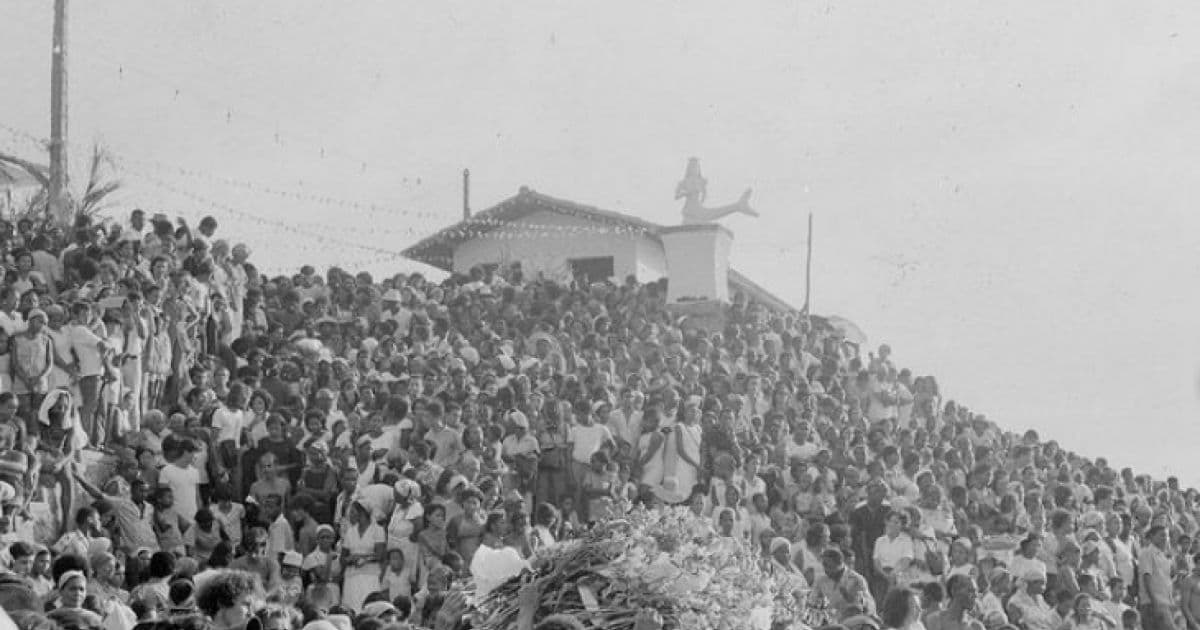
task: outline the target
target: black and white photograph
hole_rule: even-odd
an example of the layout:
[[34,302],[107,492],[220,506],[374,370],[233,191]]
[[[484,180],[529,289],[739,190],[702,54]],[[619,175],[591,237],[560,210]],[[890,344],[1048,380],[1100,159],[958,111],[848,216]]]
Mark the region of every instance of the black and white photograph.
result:
[[403,0],[0,0],[0,630],[1200,630],[1200,107],[1199,3],[763,0],[759,2],[410,2]]

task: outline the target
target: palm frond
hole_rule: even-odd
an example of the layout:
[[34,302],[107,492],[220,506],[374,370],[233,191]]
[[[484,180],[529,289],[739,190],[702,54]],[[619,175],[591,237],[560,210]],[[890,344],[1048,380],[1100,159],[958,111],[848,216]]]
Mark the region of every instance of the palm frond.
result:
[[48,189],[43,187],[33,196],[26,200],[23,207],[14,211],[14,221],[18,221],[23,219],[27,219],[35,222],[45,220],[49,209],[49,198]]
[[110,178],[107,173],[112,161],[110,154],[97,143],[93,148],[92,156],[89,162],[88,179],[82,195],[74,204],[74,216],[89,216],[94,215],[106,207],[105,200],[121,188],[122,184],[120,180]]

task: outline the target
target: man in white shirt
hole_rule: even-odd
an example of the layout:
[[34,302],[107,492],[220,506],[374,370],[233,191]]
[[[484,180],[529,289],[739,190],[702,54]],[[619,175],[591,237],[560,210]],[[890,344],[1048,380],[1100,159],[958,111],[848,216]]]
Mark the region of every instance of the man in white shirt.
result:
[[786,452],[789,459],[795,457],[806,463],[811,462],[816,456],[820,449],[819,445],[811,441],[810,427],[807,423],[803,422],[797,424],[797,428],[793,436],[793,441],[787,445]]
[[249,425],[250,413],[243,408],[248,402],[249,394],[242,383],[233,383],[230,387],[226,404],[213,412],[212,425],[217,431],[217,460],[221,470],[225,471],[228,475],[227,481],[233,484],[232,487],[240,490],[242,486],[241,454],[243,430]]
[[615,444],[611,433],[607,427],[594,422],[592,412],[587,402],[583,401],[577,404],[575,411],[577,415],[578,424],[570,428],[568,439],[572,446],[572,461],[578,472],[577,480],[581,480],[583,475],[590,466],[592,456],[607,445]]
[[[404,336],[408,334],[413,316],[413,312],[401,305],[404,297],[398,289],[389,289],[382,297],[382,311],[381,316],[383,320],[396,321],[397,327],[396,336]],[[410,289],[404,289],[409,295],[410,301],[412,295]]]
[[141,209],[134,209],[130,215],[129,223],[123,227],[122,231],[121,240],[128,240],[140,245],[151,228],[145,223],[145,212]]
[[91,436],[91,428],[95,423],[94,417],[98,406],[100,387],[100,380],[104,370],[104,355],[110,350],[107,342],[94,332],[90,326],[92,319],[92,312],[90,304],[79,302],[71,306],[70,313],[71,317],[70,324],[65,327],[65,337],[70,346],[69,353],[74,355],[80,395],[80,419]]
[[52,390],[72,386],[72,373],[76,371],[75,360],[72,354],[71,342],[65,325],[67,318],[64,309],[55,303],[45,309],[48,321],[45,331],[53,342],[55,351],[54,364],[50,376],[49,388]]
[[506,545],[496,548],[492,548],[486,545],[481,545],[474,554],[470,566],[470,571],[475,583],[477,601],[482,601],[490,592],[513,576],[519,575],[530,568],[529,563],[521,557],[517,550]]
[[177,513],[189,522],[193,520],[199,507],[199,495],[198,491],[200,479],[199,472],[193,465],[195,458],[197,447],[190,439],[169,437],[165,442],[164,449],[169,462],[159,471],[159,484],[170,488],[174,497],[174,508]]
[[218,443],[229,441],[233,443],[234,447],[240,449],[242,445],[242,431],[246,427],[247,413],[242,407],[245,403],[245,388],[239,383],[235,383],[230,386],[227,404],[217,409],[212,415],[212,425],[218,432],[217,439]]
[[641,393],[627,388],[622,394],[620,406],[609,414],[607,421],[607,425],[614,438],[627,444],[632,449],[636,448],[640,437],[643,414],[641,410],[641,401],[645,398]]
[[888,516],[885,522],[885,533],[875,541],[873,553],[873,560],[876,571],[881,575],[886,576],[893,584],[897,582],[898,574],[906,570],[915,557],[912,538],[902,530],[907,524],[907,515],[901,511],[895,511]]

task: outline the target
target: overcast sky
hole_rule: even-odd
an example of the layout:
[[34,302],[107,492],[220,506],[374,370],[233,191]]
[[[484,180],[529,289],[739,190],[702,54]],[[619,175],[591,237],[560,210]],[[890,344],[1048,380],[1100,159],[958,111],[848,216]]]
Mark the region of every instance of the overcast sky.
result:
[[[205,2],[108,0],[72,3],[70,19],[71,135],[76,159],[98,141],[123,160],[123,210],[135,204],[196,218],[211,213],[255,248],[258,264],[272,270],[305,262],[403,266],[377,260],[459,217],[461,169],[471,168],[473,206],[480,210],[515,193],[520,186],[666,223],[679,220],[672,193],[689,155],[700,156],[714,204],[732,200],[750,185],[762,219],[733,218],[735,266],[797,305],[803,301],[804,220],[815,213],[814,308],[857,321],[875,342],[890,341],[903,365],[938,376],[945,392],[1012,429],[1034,428],[1083,453],[1200,483],[1194,450],[1199,441],[1200,221],[1196,217],[1200,130],[1200,3],[1178,1],[1147,4],[947,1],[874,2],[603,2]],[[0,122],[39,137],[48,135],[49,0],[9,0],[0,13]],[[283,196],[275,190],[385,205],[386,213]],[[37,158],[36,144],[0,128],[0,147]],[[227,209],[258,214],[267,224],[250,222]],[[369,244],[375,251],[341,246],[344,240]],[[279,234],[278,221],[305,233]]]

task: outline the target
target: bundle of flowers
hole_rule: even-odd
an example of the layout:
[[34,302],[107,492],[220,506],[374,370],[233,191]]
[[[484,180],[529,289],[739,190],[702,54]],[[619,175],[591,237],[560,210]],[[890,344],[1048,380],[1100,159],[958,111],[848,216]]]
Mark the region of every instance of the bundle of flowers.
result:
[[801,618],[791,589],[764,569],[752,547],[733,538],[717,536],[706,520],[681,507],[650,511],[639,508],[620,519],[598,525],[578,540],[566,542],[541,552],[533,559],[534,572],[514,578],[494,590],[476,605],[476,627],[492,630],[513,628],[519,611],[521,590],[534,581],[539,594],[535,621],[552,614],[568,614],[583,622],[586,627],[619,630],[632,628],[636,614],[643,608],[657,609],[667,628],[706,630],[768,629],[774,620]]

